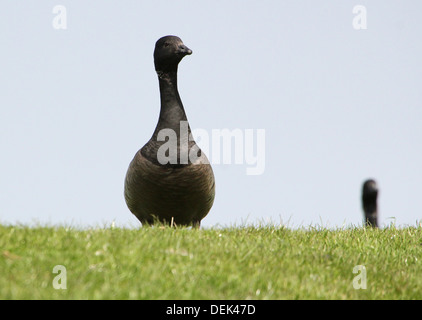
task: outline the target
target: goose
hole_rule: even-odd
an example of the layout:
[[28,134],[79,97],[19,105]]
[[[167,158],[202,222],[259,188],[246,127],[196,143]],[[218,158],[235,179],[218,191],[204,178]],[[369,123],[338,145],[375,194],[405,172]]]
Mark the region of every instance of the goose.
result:
[[369,179],[364,182],[362,190],[362,203],[365,219],[365,226],[371,227],[378,228],[377,217],[378,213],[377,212],[377,202],[378,188],[376,183],[374,179]]
[[184,108],[178,91],[177,82],[178,65],[182,58],[192,54],[192,50],[185,46],[180,38],[176,36],[167,36],[159,38],[155,45],[154,55],[154,63],[159,82],[160,100],[161,104],[158,122],[151,138],[135,155],[128,168],[125,179],[124,188],[124,195],[126,203],[129,209],[143,225],[151,225],[157,222],[173,226],[191,226],[199,228],[201,221],[208,213],[213,205],[215,194],[215,180],[212,168],[206,156],[194,141]]

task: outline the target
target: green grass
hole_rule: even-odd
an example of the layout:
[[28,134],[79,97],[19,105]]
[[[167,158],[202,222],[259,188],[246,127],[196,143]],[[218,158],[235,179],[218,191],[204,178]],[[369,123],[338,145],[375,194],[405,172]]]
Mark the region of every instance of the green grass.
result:
[[[212,229],[191,229],[160,227],[150,227],[137,229],[103,228],[84,230],[62,227],[0,226],[0,299],[422,299],[422,226],[399,229],[394,227],[378,230],[355,228],[332,230],[321,228],[312,228],[295,230],[273,226]],[[53,289],[53,279],[60,274],[52,273],[55,265],[63,265],[66,269],[66,290]],[[357,265],[365,265],[367,289],[353,289],[354,277],[363,275],[361,271],[354,275],[353,268]]]

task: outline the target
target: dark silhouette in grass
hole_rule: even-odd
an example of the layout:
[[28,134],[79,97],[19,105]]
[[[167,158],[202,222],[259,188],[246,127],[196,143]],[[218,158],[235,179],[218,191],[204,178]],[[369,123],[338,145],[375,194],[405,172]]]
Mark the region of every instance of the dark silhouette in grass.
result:
[[376,183],[374,179],[369,179],[364,182],[362,190],[362,204],[364,213],[365,221],[365,226],[370,227],[378,228],[378,220],[377,222],[378,215],[377,204],[378,188]]

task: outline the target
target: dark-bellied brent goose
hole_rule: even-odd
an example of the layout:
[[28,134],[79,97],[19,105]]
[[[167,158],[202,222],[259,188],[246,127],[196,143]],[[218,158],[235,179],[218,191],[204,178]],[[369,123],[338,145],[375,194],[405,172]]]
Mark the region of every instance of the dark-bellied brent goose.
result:
[[377,228],[378,227],[377,216],[378,215],[377,204],[378,188],[376,183],[374,179],[369,179],[364,182],[362,190],[362,205],[364,213],[365,222],[365,226]]
[[144,224],[150,225],[157,221],[170,225],[199,227],[202,219],[207,215],[213,205],[215,194],[215,181],[213,171],[206,156],[197,145],[191,135],[191,131],[183,105],[177,88],[177,77],[178,65],[184,56],[192,54],[192,50],[185,46],[180,38],[175,36],[164,36],[155,43],[154,58],[155,69],[158,75],[161,105],[158,123],[151,138],[135,155],[129,166],[125,179],[124,194],[127,205],[131,212]]

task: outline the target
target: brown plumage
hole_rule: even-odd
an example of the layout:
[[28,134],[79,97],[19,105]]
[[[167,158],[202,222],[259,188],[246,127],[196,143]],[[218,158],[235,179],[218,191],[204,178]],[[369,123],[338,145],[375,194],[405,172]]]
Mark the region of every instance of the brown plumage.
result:
[[199,148],[192,137],[184,108],[177,89],[177,72],[178,64],[185,55],[189,55],[193,52],[184,45],[180,38],[173,36],[166,36],[157,41],[154,53],[154,61],[159,81],[161,106],[160,115],[156,128],[150,140],[138,151],[130,164],[126,175],[124,193],[126,202],[131,212],[144,224],[152,224],[156,221],[169,224],[199,226],[202,219],[207,215],[213,204],[215,193],[215,183],[212,169],[206,156]]

